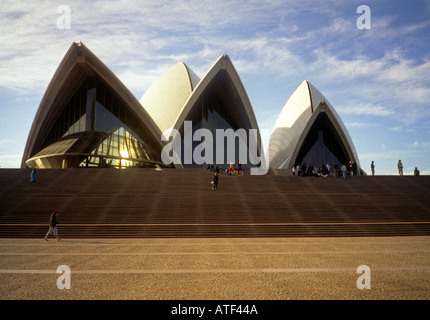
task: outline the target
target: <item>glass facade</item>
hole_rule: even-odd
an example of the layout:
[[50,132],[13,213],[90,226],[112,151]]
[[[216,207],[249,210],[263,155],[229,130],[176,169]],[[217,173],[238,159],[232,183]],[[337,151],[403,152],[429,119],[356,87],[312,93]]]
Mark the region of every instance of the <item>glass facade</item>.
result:
[[44,153],[43,150],[59,142],[73,139],[73,143],[67,151],[63,150],[64,154],[62,161],[64,167],[108,167],[123,168],[131,166],[152,166],[155,162],[160,163],[160,151],[155,139],[140,123],[136,116],[110,87],[108,87],[99,77],[92,77],[85,80],[68,101],[48,132],[41,147],[40,155]]
[[341,140],[336,130],[326,114],[327,113],[321,112],[317,117],[314,123],[308,133],[302,145],[295,162],[294,165],[306,163],[307,168],[311,163],[313,167],[322,167],[322,166],[330,163],[331,171],[333,171],[333,163],[336,162],[341,166],[341,164],[348,164],[349,160],[347,150],[340,142]]

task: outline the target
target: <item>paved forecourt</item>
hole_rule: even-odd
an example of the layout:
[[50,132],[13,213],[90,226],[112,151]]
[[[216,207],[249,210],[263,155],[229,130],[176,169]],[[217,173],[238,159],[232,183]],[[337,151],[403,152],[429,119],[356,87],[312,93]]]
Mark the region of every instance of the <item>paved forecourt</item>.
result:
[[[416,237],[282,238],[151,239],[64,239],[60,241],[51,240],[46,242],[42,239],[0,239],[0,296],[2,300],[17,299],[83,299],[218,300],[261,300],[308,299],[415,299],[430,300],[430,236]],[[69,278],[64,268],[57,272],[59,266],[67,266],[70,270]],[[371,288],[358,289],[366,285]],[[69,279],[70,289],[66,289]]]

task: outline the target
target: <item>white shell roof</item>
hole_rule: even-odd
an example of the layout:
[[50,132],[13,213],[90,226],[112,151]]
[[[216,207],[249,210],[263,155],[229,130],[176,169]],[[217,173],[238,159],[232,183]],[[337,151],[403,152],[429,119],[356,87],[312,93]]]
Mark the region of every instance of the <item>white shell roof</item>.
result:
[[343,122],[330,103],[318,89],[312,85],[309,81],[305,80],[300,85],[294,92],[288,100],[282,110],[276,122],[269,144],[268,157],[270,166],[276,169],[289,168],[293,165],[301,144],[315,119],[320,112],[326,112],[332,122],[340,135],[342,142],[346,147],[351,158],[355,162],[359,165],[358,157],[351,138]]
[[176,119],[173,128],[179,129],[195,102],[208,87],[219,72],[226,71],[231,79],[231,86],[236,88],[240,99],[243,104],[246,114],[251,124],[252,128],[258,129],[258,126],[255,115],[253,111],[251,103],[245,89],[235,68],[229,56],[224,54],[219,57],[211,67],[208,72],[204,75],[192,93],[188,98],[181,111],[176,114]]
[[243,111],[245,116],[249,121],[251,128],[258,129],[258,125],[249,98],[237,72],[234,67],[228,55],[221,55],[201,79],[185,64],[181,62],[175,65],[156,81],[145,93],[140,101],[141,104],[158,126],[161,132],[167,137],[173,129],[179,130],[181,126],[191,111],[195,103],[212,83],[218,74],[225,71],[228,75],[231,81],[230,85],[237,90],[238,97],[243,105]]
[[162,132],[172,128],[178,115],[194,89],[200,81],[199,77],[183,62],[179,62],[171,68],[151,85],[139,101],[145,109],[151,116],[154,121]]
[[154,141],[156,141],[161,148],[160,134],[159,129],[150,116],[141,106],[139,102],[129,90],[96,55],[87,48],[84,44],[79,42],[71,45],[54,74],[43,96],[32,124],[24,151],[21,165],[24,169],[27,160],[36,153],[45,134],[50,128],[48,124],[54,120],[50,119],[55,116],[59,111],[58,105],[62,105],[58,101],[66,97],[65,90],[72,90],[75,83],[81,81],[84,77],[97,75],[107,83],[124,101],[129,108],[136,114],[137,118],[149,132]]

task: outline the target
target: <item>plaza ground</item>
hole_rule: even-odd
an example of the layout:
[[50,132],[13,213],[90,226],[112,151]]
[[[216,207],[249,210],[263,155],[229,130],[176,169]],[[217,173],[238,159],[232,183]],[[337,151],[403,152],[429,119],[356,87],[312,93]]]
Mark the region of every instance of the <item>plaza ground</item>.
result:
[[[430,236],[402,237],[252,238],[214,238],[150,239],[68,239],[44,241],[43,236],[39,239],[0,239],[0,299],[5,300],[108,300],[306,300],[430,300]],[[57,273],[57,268],[63,264],[70,268],[70,289],[59,289],[56,282],[63,274]],[[362,274],[357,272],[357,268],[363,265],[370,267],[370,289],[359,289],[356,282]]]

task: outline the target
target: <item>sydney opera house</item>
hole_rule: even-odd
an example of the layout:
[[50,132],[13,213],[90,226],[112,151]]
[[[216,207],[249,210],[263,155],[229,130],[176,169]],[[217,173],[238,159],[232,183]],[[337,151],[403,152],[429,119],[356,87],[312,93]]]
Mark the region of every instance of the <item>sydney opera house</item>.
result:
[[[135,97],[105,64],[82,43],[73,43],[59,65],[42,98],[29,133],[22,160],[22,167],[43,168],[109,167],[118,168],[166,166],[182,168],[203,166],[192,161],[186,162],[182,153],[179,163],[165,164],[161,158],[162,150],[169,141],[164,138],[174,131],[180,132],[182,147],[187,133],[184,127],[186,120],[192,123],[192,133],[199,129],[209,130],[215,138],[217,129],[236,131],[240,129],[259,131],[258,124],[248,95],[232,62],[227,55],[222,55],[201,79],[185,63],[179,62],[153,83],[138,101]],[[275,169],[285,169],[303,162],[317,165],[336,162],[345,164],[352,160],[360,168],[358,156],[350,136],[341,119],[327,99],[308,81],[304,81],[287,101],[277,120],[271,137],[265,162]],[[224,154],[221,159],[214,155],[214,162],[205,164],[224,165],[232,161]],[[257,142],[258,153],[264,157],[261,138],[258,133]],[[240,141],[249,146],[249,137],[237,136]],[[253,162],[248,158],[240,161],[249,167]],[[236,149],[234,163],[239,160],[239,150]],[[192,149],[198,147],[199,141],[192,141]],[[360,169],[356,174],[365,174]],[[216,138],[211,142],[216,146]]]

